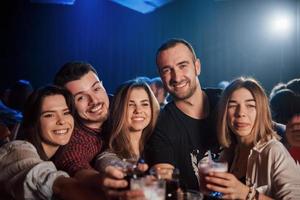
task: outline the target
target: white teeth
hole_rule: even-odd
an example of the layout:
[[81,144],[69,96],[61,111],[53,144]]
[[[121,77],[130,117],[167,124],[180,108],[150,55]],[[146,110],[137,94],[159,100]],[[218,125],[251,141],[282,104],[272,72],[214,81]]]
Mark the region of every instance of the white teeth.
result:
[[174,87],[177,88],[182,88],[183,87],[188,83],[185,81],[178,84],[175,84]]
[[145,119],[142,117],[133,117],[132,120],[135,121],[143,121]]
[[102,108],[103,104],[99,104],[101,105],[96,106],[91,109],[90,108],[90,112],[96,112],[100,110]]
[[68,129],[63,129],[59,130],[55,130],[54,133],[59,135],[67,133]]

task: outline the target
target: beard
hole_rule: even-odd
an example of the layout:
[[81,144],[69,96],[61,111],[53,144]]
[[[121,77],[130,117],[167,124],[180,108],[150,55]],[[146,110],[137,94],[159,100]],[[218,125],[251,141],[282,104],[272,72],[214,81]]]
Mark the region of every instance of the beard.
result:
[[[188,89],[188,91],[183,92],[185,93],[181,93],[174,91],[169,91],[169,92],[174,99],[175,100],[184,100],[189,99],[192,95],[193,97],[193,95],[197,89],[197,88],[196,84],[191,85]],[[189,83],[191,83],[190,81]]]
[[77,112],[76,116],[79,121],[86,126],[89,127],[92,125],[99,125],[98,129],[100,129],[102,124],[108,119],[108,111],[105,112],[107,113],[102,113],[100,116],[92,118],[86,117],[88,118],[84,117],[86,118],[81,117]]

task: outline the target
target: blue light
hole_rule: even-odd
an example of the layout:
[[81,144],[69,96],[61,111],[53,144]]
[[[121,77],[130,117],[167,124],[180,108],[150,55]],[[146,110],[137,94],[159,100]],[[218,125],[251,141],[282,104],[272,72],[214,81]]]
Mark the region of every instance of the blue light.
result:
[[69,5],[73,5],[75,2],[75,0],[31,0],[32,3],[42,3],[49,4],[47,3],[52,4],[58,4]]
[[172,1],[174,0],[110,0],[112,1],[119,4],[123,6],[131,9],[144,14],[151,12]]

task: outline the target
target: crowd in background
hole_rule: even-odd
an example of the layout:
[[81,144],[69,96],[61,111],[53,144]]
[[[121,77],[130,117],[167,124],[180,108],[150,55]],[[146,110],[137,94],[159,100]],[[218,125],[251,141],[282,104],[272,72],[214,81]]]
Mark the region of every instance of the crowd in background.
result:
[[[56,74],[52,84],[34,90],[28,81],[20,80],[1,95],[0,112],[0,199],[144,199],[145,195],[140,189],[130,189],[128,180],[119,165],[132,160],[138,171],[145,174],[154,169],[178,169],[180,173],[179,178],[179,186],[182,191],[199,190],[200,178],[198,171],[198,162],[210,158],[228,163],[228,172],[210,172],[204,177],[207,182],[205,187],[220,194],[219,198],[230,199],[300,199],[300,78],[276,85],[268,97],[259,82],[252,78],[244,77],[237,78],[229,82],[222,82],[218,88],[201,88],[199,77],[202,66],[192,47],[187,41],[180,39],[170,39],[159,48],[156,55],[156,61],[159,77],[152,78],[140,77],[121,83],[113,95],[108,95],[98,73],[91,64],[83,62],[69,62],[63,65]],[[170,194],[169,199],[176,199],[175,195]]]

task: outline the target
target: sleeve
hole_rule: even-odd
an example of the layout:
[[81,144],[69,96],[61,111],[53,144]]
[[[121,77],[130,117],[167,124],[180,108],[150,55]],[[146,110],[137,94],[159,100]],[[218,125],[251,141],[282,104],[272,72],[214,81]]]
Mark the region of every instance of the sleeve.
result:
[[0,182],[5,183],[5,191],[9,194],[15,199],[52,199],[52,186],[55,179],[59,176],[68,176],[65,172],[57,171],[53,163],[41,160],[35,148],[31,143],[24,141],[14,141],[3,145],[0,149]]
[[300,199],[300,167],[290,155],[284,146],[278,142],[278,145],[275,145],[270,148],[269,155],[273,162],[272,168],[271,177],[273,183],[273,187],[272,192],[276,198],[281,199]]
[[[162,118],[160,118],[157,123],[156,127],[153,133],[146,144],[145,153],[145,157],[146,161],[150,166],[150,167],[156,164],[161,163],[167,163],[172,165],[175,166],[174,153],[175,153],[171,141],[168,136],[168,132],[167,123],[163,124],[162,122],[163,122]],[[181,147],[176,147],[179,148]]]
[[58,171],[52,162],[43,162],[34,166],[27,174],[23,183],[24,193],[24,199],[43,199],[48,200],[52,199],[53,193],[52,189],[54,181],[59,177],[62,176],[69,177],[68,174],[62,171]]
[[95,168],[100,172],[104,172],[107,166],[114,165],[116,163],[120,162],[121,160],[116,154],[111,152],[105,151],[97,156],[95,160]]
[[92,167],[90,163],[89,162],[89,158],[90,152],[88,151],[92,151],[92,144],[87,144],[87,142],[83,140],[82,139],[81,141],[79,137],[73,137],[75,138],[71,138],[71,141],[59,151],[55,157],[54,162],[57,168],[60,170],[66,171],[70,176],[74,176],[75,175],[77,171],[84,169],[92,169]]

